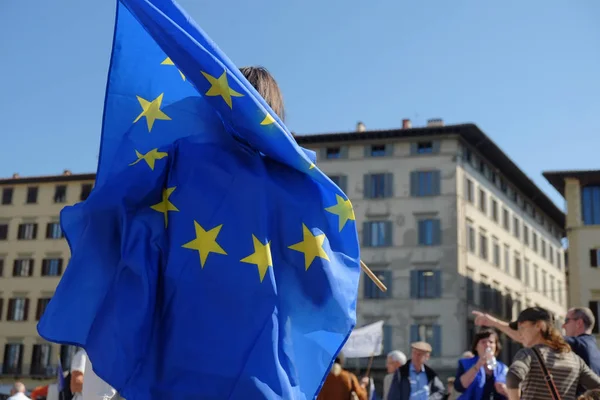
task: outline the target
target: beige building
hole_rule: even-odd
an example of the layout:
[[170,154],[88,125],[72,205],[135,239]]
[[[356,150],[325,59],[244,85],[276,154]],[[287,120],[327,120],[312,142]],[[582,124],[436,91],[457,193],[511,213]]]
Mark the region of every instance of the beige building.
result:
[[597,322],[593,332],[600,337],[600,199],[600,170],[594,171],[567,171],[545,172],[544,176],[560,193],[566,199],[567,209],[566,227],[568,243],[568,270],[569,306],[588,306],[595,314]]
[[[389,287],[388,293],[382,293],[367,279],[362,279],[358,305],[358,326],[382,319],[386,321],[384,336],[386,350],[399,349],[409,354],[409,342],[427,340],[435,350],[430,364],[444,375],[454,374],[459,355],[469,348],[474,330],[471,311],[484,309],[505,319],[514,318],[523,307],[537,305],[545,307],[561,319],[566,313],[566,301],[564,255],[561,243],[565,216],[539,188],[475,124],[444,126],[440,120],[432,120],[427,127],[412,129],[409,121],[404,121],[404,129],[369,131],[360,122],[356,132],[302,136],[296,138],[300,144],[317,152],[320,168],[339,184],[353,202],[358,230],[362,243],[362,259]],[[505,360],[518,348],[506,345]],[[384,356],[375,360],[375,368],[383,368]],[[359,360],[365,366],[368,360]]]
[[53,294],[69,259],[69,250],[59,225],[59,213],[63,207],[85,199],[91,191],[94,179],[94,174],[75,175],[66,170],[63,175],[24,178],[17,175],[7,179],[0,179],[0,339],[1,382],[9,383],[16,377],[24,377],[28,388],[32,389],[41,380],[54,379],[59,356],[67,369],[74,349],[70,346],[60,346],[48,343],[37,335],[36,324]]
[[[402,130],[368,131],[360,123],[356,132],[302,136],[297,137],[299,144],[317,151],[320,166],[353,200],[362,247],[362,258],[388,286],[388,293],[383,293],[367,279],[361,280],[358,308],[358,326],[385,319],[385,348],[408,351],[410,341],[426,340],[435,347],[431,365],[444,375],[453,374],[458,356],[468,348],[473,333],[472,310],[483,309],[507,319],[514,317],[522,307],[536,304],[546,307],[559,317],[564,317],[566,304],[565,271],[560,240],[563,236],[564,215],[530,179],[475,125],[445,126],[438,120],[429,122],[427,127],[411,129],[407,120]],[[67,172],[59,176],[23,178],[17,177],[0,180],[0,271],[0,346],[3,380],[8,383],[16,376],[32,378],[52,378],[58,357],[68,366],[73,349],[68,346],[50,345],[36,334],[36,325],[62,274],[69,258],[69,251],[58,224],[60,210],[87,197],[94,181],[94,174],[74,175]],[[375,370],[383,370],[384,356],[374,362]],[[516,349],[507,345],[506,357]]]

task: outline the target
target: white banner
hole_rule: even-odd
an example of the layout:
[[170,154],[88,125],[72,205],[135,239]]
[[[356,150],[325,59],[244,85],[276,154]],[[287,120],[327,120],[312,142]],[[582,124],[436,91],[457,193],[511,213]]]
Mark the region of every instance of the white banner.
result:
[[347,358],[354,358],[367,357],[381,355],[383,348],[383,329],[384,321],[379,321],[360,328],[354,329],[342,350],[343,355]]

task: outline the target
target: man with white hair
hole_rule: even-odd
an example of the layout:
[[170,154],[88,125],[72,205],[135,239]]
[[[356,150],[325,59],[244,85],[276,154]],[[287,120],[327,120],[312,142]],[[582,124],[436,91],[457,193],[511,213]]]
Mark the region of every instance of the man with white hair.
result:
[[21,382],[16,381],[18,382],[15,382],[12,389],[11,390],[11,396],[6,400],[32,400],[27,396],[25,395],[26,389],[25,385]]
[[383,386],[383,400],[387,400],[389,391],[393,378],[395,371],[406,363],[407,359],[406,355],[402,352],[398,350],[394,350],[387,355],[386,367],[388,374],[384,377]]

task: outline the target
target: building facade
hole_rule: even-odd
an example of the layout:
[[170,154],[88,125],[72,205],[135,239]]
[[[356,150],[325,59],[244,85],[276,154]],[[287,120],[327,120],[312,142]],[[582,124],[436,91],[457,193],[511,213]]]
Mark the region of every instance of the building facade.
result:
[[[562,246],[564,215],[538,187],[475,125],[443,126],[438,120],[424,128],[368,132],[361,124],[356,132],[348,133],[302,136],[296,138],[300,144],[317,152],[319,168],[345,191],[353,203],[362,247],[361,258],[390,289],[384,294],[369,279],[362,279],[358,305],[358,327],[381,319],[385,321],[384,332],[385,350],[399,349],[409,354],[409,343],[424,339],[434,347],[431,365],[444,375],[454,375],[459,355],[469,348],[474,330],[472,310],[484,310],[507,320],[516,317],[522,308],[535,305],[546,307],[558,318],[565,316],[567,303],[564,257]],[[504,359],[508,360],[517,349],[514,344],[505,346]],[[374,368],[383,369],[385,357],[377,357]],[[357,360],[364,365],[368,360]]]
[[66,170],[63,175],[25,178],[15,175],[11,178],[0,180],[0,341],[1,381],[7,383],[20,376],[30,388],[36,385],[36,380],[54,379],[59,356],[64,366],[68,366],[74,350],[71,346],[59,346],[47,342],[37,335],[36,325],[53,294],[70,257],[67,243],[62,234],[59,222],[59,213],[64,206],[83,200],[90,194],[94,180],[94,174],[76,175]]
[[587,306],[594,312],[597,322],[593,331],[600,339],[600,196],[600,170],[593,171],[567,171],[545,172],[544,175],[566,200],[567,207],[566,228],[568,244],[568,269],[569,307]]

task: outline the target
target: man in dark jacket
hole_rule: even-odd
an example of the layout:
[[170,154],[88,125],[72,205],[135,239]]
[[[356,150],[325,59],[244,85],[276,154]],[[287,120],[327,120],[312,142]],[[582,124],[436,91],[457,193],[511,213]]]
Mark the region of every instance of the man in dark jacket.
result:
[[388,400],[443,400],[447,398],[446,388],[444,384],[437,375],[434,370],[425,365],[431,354],[432,348],[427,342],[416,342],[411,345],[411,360],[397,370],[394,376],[390,389]]

